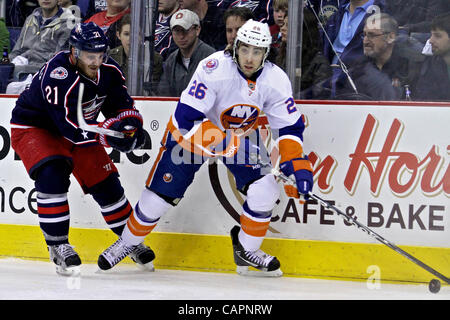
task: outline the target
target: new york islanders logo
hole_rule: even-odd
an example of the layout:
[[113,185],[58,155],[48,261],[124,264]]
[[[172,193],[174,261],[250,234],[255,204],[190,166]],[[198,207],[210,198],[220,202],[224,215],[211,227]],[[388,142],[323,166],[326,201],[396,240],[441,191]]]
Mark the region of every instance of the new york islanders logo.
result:
[[220,120],[222,125],[225,129],[240,130],[246,132],[256,126],[259,114],[260,114],[260,109],[256,106],[245,104],[235,104],[221,113]]
[[219,63],[217,59],[209,59],[203,66],[203,68],[205,72],[210,73],[214,70],[219,66]]

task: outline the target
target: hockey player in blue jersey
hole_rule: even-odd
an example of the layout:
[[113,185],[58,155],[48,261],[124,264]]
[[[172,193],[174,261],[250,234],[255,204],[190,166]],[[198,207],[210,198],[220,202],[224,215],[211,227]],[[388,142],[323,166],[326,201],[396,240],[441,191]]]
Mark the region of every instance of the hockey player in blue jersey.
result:
[[[90,194],[99,205],[104,219],[111,230],[120,237],[127,220],[133,210],[125,195],[119,179],[118,171],[106,152],[104,147],[111,147],[122,152],[129,152],[143,145],[145,141],[142,116],[134,105],[134,100],[128,95],[123,73],[115,61],[107,57],[107,39],[102,30],[93,23],[75,25],[70,36],[70,51],[59,52],[35,74],[29,88],[20,95],[12,112],[11,127],[11,136],[12,146],[20,157],[30,177],[34,180],[37,193],[37,202],[39,223],[49,250],[50,260],[55,263],[57,273],[65,275],[78,272],[81,261],[78,255],[68,241],[70,211],[67,196],[72,173],[85,193]],[[82,97],[82,109],[85,120],[90,125],[127,133],[126,138],[116,138],[80,129],[77,120],[77,102],[80,83],[84,85],[84,93]],[[153,251],[145,245],[134,247],[131,257],[138,264],[152,269]],[[96,120],[101,112],[106,120],[100,123]]]
[[142,194],[120,238],[100,255],[97,263],[102,270],[110,269],[119,262],[155,228],[163,214],[180,202],[202,164],[209,158],[219,158],[234,176],[237,189],[246,196],[240,217],[240,226],[234,226],[231,231],[234,258],[239,274],[250,275],[249,266],[257,268],[260,276],[281,276],[280,262],[277,258],[266,253],[260,249],[269,227],[273,210],[279,197],[279,187],[274,176],[261,162],[252,160],[264,157],[264,146],[257,143],[258,131],[257,127],[259,115],[264,112],[267,117],[272,133],[278,136],[277,141],[280,154],[280,168],[285,175],[295,177],[296,187],[289,188],[290,195],[307,197],[313,186],[312,166],[303,150],[303,131],[305,127],[301,113],[292,96],[292,86],[287,76],[279,67],[268,61],[271,39],[269,25],[249,19],[238,31],[233,48],[214,53],[200,62],[187,87],[182,93],[176,108],[170,119],[161,143],[160,151],[151,169]]

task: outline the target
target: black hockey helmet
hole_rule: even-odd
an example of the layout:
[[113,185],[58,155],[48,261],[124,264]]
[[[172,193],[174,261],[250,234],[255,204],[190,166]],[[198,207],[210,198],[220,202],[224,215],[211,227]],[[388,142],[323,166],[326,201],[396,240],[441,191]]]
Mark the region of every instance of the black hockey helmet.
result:
[[79,23],[72,29],[69,40],[69,44],[77,49],[82,51],[95,52],[106,52],[108,48],[108,41],[102,29],[93,22],[87,23]]

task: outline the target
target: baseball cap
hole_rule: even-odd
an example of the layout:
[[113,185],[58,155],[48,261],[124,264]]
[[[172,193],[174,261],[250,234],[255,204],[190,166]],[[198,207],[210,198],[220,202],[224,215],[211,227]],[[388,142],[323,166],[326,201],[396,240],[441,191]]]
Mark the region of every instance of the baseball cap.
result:
[[173,14],[170,21],[170,27],[171,31],[177,25],[182,27],[186,30],[190,29],[193,25],[200,25],[200,21],[198,15],[194,12],[190,10],[184,9],[182,9]]

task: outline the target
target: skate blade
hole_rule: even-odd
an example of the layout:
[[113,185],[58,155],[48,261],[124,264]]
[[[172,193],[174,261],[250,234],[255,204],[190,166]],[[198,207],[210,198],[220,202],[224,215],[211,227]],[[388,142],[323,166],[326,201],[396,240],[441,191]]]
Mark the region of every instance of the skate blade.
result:
[[152,260],[151,262],[144,264],[142,264],[136,263],[136,266],[142,271],[154,272],[155,270]]
[[73,277],[80,276],[81,272],[80,266],[74,266],[65,268],[65,267],[60,266],[56,266],[56,272],[57,274],[62,276]]
[[243,276],[260,277],[281,277],[284,273],[279,269],[271,271],[250,270],[248,266],[237,266],[236,271],[239,275]]

